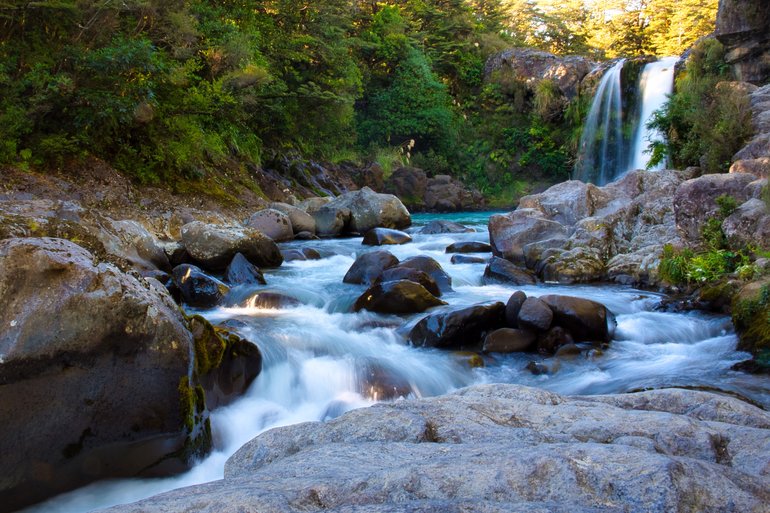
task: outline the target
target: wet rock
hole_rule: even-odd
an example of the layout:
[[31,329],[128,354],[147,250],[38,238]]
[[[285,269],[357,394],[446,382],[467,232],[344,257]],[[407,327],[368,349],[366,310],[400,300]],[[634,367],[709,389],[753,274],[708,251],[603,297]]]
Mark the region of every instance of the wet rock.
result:
[[194,338],[196,350],[196,370],[200,384],[205,391],[206,407],[211,410],[226,405],[244,394],[250,385],[258,376],[262,369],[262,354],[256,345],[224,327],[214,327],[203,317],[197,315],[190,318],[189,325]]
[[614,334],[616,323],[615,317],[603,304],[590,300],[576,297],[557,295],[544,295],[539,298],[552,310],[555,324],[563,327],[568,330],[577,342],[584,341],[590,341],[609,342]]
[[420,284],[406,280],[397,280],[377,283],[365,291],[354,304],[354,311],[367,310],[380,313],[405,314],[423,312],[432,307],[446,304],[445,302],[437,298]]
[[545,375],[550,373],[550,369],[545,364],[533,361],[531,361],[525,366],[525,370],[529,371],[534,375]]
[[437,284],[443,295],[452,291],[452,281],[450,276],[446,273],[438,262],[431,257],[421,255],[419,256],[411,257],[404,260],[398,264],[399,267],[416,269],[429,275]]
[[581,355],[581,348],[573,343],[569,343],[559,347],[554,356],[559,359],[568,360],[575,359]]
[[489,333],[484,340],[483,349],[484,352],[492,352],[507,353],[525,351],[529,350],[534,344],[537,338],[536,334],[531,331],[512,328],[502,328]]
[[398,369],[389,367],[384,364],[373,359],[356,362],[356,377],[359,384],[359,388],[360,392],[363,396],[375,401],[388,401],[411,395],[412,389],[408,379],[401,375]]
[[538,352],[544,355],[552,355],[561,347],[575,342],[572,336],[567,330],[560,326],[554,326],[544,333],[540,334],[538,337],[537,346]]
[[468,255],[460,254],[453,254],[450,260],[452,264],[465,264],[484,263],[488,262],[486,258]]
[[471,233],[475,231],[471,228],[455,222],[444,220],[435,220],[430,222],[418,231],[418,233],[427,234],[465,233]]
[[295,240],[317,240],[318,238],[315,234],[307,231],[302,231],[295,234]]
[[412,237],[401,231],[384,228],[374,228],[365,233],[362,244],[371,246],[392,245],[398,245],[412,242]]
[[285,262],[292,261],[296,261],[317,260],[321,259],[320,253],[316,250],[312,248],[303,248],[299,249],[293,248],[291,249],[281,250],[282,255]]
[[343,283],[370,285],[374,283],[385,270],[393,267],[399,264],[399,259],[386,250],[376,250],[359,255],[345,275],[343,279]]
[[450,245],[446,248],[446,253],[489,253],[493,250],[490,245],[486,243],[477,241],[465,241],[461,242],[457,242]]
[[267,284],[261,271],[247,260],[241,253],[237,253],[233,258],[231,262],[228,266],[225,272],[225,280],[233,286],[240,285]]
[[406,280],[418,283],[435,296],[440,297],[442,294],[437,284],[433,278],[427,274],[416,269],[405,267],[397,267],[386,269],[377,280],[379,282],[386,282],[391,281]]
[[[182,407],[179,384],[191,379],[192,337],[178,308],[159,284],[125,274],[111,264],[96,264],[93,254],[67,240],[44,238],[0,240],[0,388],[0,452],[5,467],[0,482],[0,508],[9,511],[99,479],[123,476],[167,474],[185,468],[184,449],[189,433],[185,426],[188,414],[192,428],[204,422]],[[207,444],[201,440],[200,448],[206,450]]]
[[528,271],[517,266],[511,262],[502,258],[496,257],[492,257],[484,272],[484,283],[506,283],[516,285],[534,285],[536,281],[535,277]]
[[528,244],[550,239],[566,240],[571,234],[572,230],[560,223],[546,218],[542,213],[533,209],[518,209],[508,214],[499,214],[491,216],[488,225],[490,236],[490,241],[494,254],[508,260],[521,264],[525,264],[524,247]]
[[174,284],[180,292],[183,302],[192,307],[209,308],[214,307],[220,304],[229,291],[229,287],[217,279],[208,275],[196,266],[189,264],[183,264],[173,269],[172,275]]
[[433,347],[458,349],[475,347],[481,344],[486,333],[504,327],[504,313],[505,305],[500,302],[490,304],[478,305],[432,314],[420,320],[410,332],[408,338],[411,344],[420,347]]
[[299,233],[306,232],[313,234],[316,232],[316,223],[314,218],[304,210],[298,207],[284,203],[271,203],[270,208],[281,212],[288,216],[292,229],[295,235]]
[[244,224],[248,227],[259,231],[266,235],[277,242],[287,241],[293,239],[294,235],[294,230],[291,222],[289,216],[281,211],[272,208],[268,208],[256,212],[249,217]]
[[519,328],[535,330],[543,332],[548,330],[551,326],[554,316],[553,312],[545,302],[538,298],[534,297],[528,297],[523,302],[519,310],[517,318]]
[[518,328],[518,315],[522,305],[527,298],[526,294],[522,291],[517,291],[511,295],[506,304],[505,313],[506,324],[510,328]]
[[278,267],[282,262],[280,251],[273,240],[256,230],[248,228],[217,226],[195,221],[183,226],[181,230],[182,241],[187,251],[193,259],[201,264],[204,268],[216,271],[225,269],[236,253],[241,253],[251,262],[260,267]]
[[[392,195],[377,193],[366,187],[360,190],[344,194],[336,198],[323,207],[320,211],[337,212],[350,211],[350,220],[347,226],[348,231],[361,233],[365,233],[370,230],[377,227],[396,229],[402,229],[411,225],[411,215],[398,198]],[[320,222],[318,228],[320,235],[321,229]],[[318,223],[318,217],[314,215]]]
[[173,241],[171,242],[163,243],[162,247],[172,268],[185,263],[191,263],[191,258],[184,245],[181,241]]
[[[302,302],[293,297],[283,293],[263,290],[249,295],[247,299],[235,301],[241,307],[264,309],[269,309],[276,310],[288,308],[294,308],[302,305]],[[235,300],[237,298],[231,298]]]

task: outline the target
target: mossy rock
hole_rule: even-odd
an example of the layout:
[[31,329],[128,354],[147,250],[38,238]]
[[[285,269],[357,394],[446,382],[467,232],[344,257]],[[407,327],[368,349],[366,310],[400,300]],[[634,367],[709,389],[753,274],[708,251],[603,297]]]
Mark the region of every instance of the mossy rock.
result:
[[226,336],[223,337],[211,323],[200,315],[194,315],[188,319],[190,331],[192,332],[194,338],[195,354],[195,367],[197,375],[202,376],[207,374],[213,369],[218,367],[221,361],[227,347],[227,340]]
[[758,363],[763,362],[770,367],[770,277],[766,277],[761,280],[750,283],[743,287],[735,297],[732,303],[732,317],[735,328],[739,336],[738,349],[749,352],[753,355]]

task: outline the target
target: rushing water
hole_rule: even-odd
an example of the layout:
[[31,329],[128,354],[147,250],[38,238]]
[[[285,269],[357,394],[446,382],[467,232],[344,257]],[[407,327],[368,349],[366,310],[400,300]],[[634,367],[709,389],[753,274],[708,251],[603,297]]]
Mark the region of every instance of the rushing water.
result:
[[[541,285],[521,288],[530,296],[552,293],[576,295],[600,301],[617,315],[618,326],[614,340],[604,354],[558,362],[531,354],[485,356],[485,368],[470,368],[462,356],[441,350],[412,348],[404,343],[404,332],[424,314],[403,317],[349,312],[349,308],[365,287],[341,283],[343,276],[363,248],[360,238],[286,243],[288,248],[305,245],[316,248],[324,256],[322,260],[291,262],[266,273],[269,290],[289,294],[301,300],[304,306],[283,310],[269,310],[245,307],[222,308],[201,312],[212,321],[238,324],[240,333],[258,344],[264,356],[263,371],[242,399],[211,414],[216,450],[185,475],[165,479],[143,480],[135,479],[100,482],[64,495],[28,511],[53,513],[78,512],[136,500],[167,490],[221,478],[226,459],[243,444],[266,429],[298,422],[331,419],[351,409],[369,405],[394,387],[415,397],[436,395],[476,383],[502,382],[526,384],[568,394],[618,393],[647,387],[704,386],[735,392],[770,406],[770,381],[728,370],[749,355],[735,351],[736,341],[729,318],[701,313],[678,314],[655,311],[663,297],[656,294],[618,286],[569,286]],[[401,259],[423,253],[436,258],[453,278],[454,291],[441,298],[455,306],[495,300],[505,301],[517,287],[481,284],[484,264],[452,265],[443,249],[457,240],[488,240],[486,223],[489,213],[441,215],[474,227],[475,233],[444,235],[414,234],[414,243],[387,248]],[[552,367],[555,373],[537,376],[523,369],[532,359]],[[436,216],[418,215],[413,218],[418,226]]]

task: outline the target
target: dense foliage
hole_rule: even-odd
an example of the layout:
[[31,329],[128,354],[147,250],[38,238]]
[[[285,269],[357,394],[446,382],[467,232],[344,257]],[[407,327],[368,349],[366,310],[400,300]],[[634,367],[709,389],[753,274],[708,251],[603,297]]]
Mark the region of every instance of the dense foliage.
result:
[[[673,9],[670,0],[535,1],[525,0],[262,0],[258,1],[148,0],[8,0],[0,3],[0,165],[57,166],[72,158],[92,154],[143,181],[167,181],[198,177],[225,166],[261,163],[268,156],[290,152],[328,161],[377,159],[422,166],[430,173],[451,173],[476,183],[505,202],[525,183],[534,179],[555,180],[567,177],[586,101],[568,103],[548,80],[533,89],[520,82],[484,81],[484,65],[490,54],[520,43],[562,53],[581,53],[599,57],[646,52],[678,51],[713,25],[716,0],[686,0]],[[685,26],[685,33],[674,39],[671,32]]]

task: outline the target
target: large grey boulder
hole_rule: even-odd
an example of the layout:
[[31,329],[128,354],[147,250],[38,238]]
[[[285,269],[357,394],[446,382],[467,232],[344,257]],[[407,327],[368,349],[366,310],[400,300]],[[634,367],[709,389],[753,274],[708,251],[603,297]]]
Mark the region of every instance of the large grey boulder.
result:
[[304,210],[298,207],[283,203],[271,203],[270,208],[281,212],[285,214],[289,217],[294,234],[302,232],[308,232],[315,235],[316,229],[316,224],[314,218]]
[[244,225],[248,227],[259,231],[277,242],[287,241],[293,239],[295,233],[289,215],[277,209],[269,208],[254,212],[246,221]]
[[409,212],[397,197],[390,194],[382,194],[374,192],[369,187],[365,187],[360,190],[343,194],[325,205],[321,210],[341,211],[350,210],[350,219],[347,227],[348,231],[358,232],[362,234],[376,227],[381,227],[395,229],[402,229],[411,225],[411,218]]
[[277,267],[282,263],[283,259],[279,250],[274,241],[259,231],[254,229],[241,227],[212,225],[194,221],[183,226],[181,230],[181,238],[185,248],[191,257],[201,264],[204,268],[212,270],[224,270],[236,253],[241,253],[251,262],[260,267]]
[[111,508],[110,513],[170,513],[187,511],[229,513],[241,511],[291,512],[320,510],[367,513],[406,512],[436,513],[470,511],[479,512],[635,513],[682,512],[766,512],[770,499],[770,414],[736,399],[710,393],[673,389],[612,396],[568,397],[529,387],[500,384],[475,386],[442,397],[384,403],[350,412],[330,422],[312,422],[271,430],[252,440],[227,461],[223,480],[166,493],[137,503]]
[[108,264],[96,264],[93,254],[67,240],[47,238],[23,238],[0,241],[0,416],[0,452],[4,466],[0,483],[0,509],[7,511],[98,479],[120,476],[164,474],[182,468],[190,454],[186,441],[195,424],[193,395],[188,395],[192,364],[192,337],[177,306],[159,283],[137,279]]
[[751,247],[766,250],[770,249],[770,209],[765,201],[758,199],[751,199],[738,207],[735,212],[725,219],[722,225],[723,232],[732,247],[746,248]]

